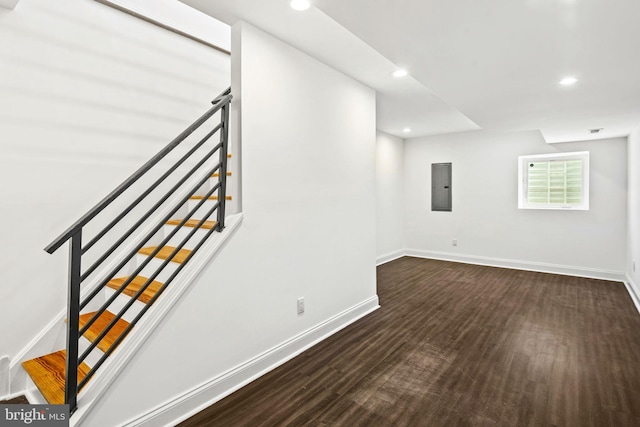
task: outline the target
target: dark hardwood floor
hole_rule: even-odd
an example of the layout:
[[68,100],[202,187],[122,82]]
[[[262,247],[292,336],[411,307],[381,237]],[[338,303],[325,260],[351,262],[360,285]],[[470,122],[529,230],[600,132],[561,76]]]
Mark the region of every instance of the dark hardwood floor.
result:
[[405,257],[378,267],[378,290],[381,308],[273,371],[184,422],[180,426],[470,426],[640,426],[640,317],[622,283],[469,265]]
[[9,400],[0,400],[0,404],[29,404],[28,400],[24,396],[20,396]]

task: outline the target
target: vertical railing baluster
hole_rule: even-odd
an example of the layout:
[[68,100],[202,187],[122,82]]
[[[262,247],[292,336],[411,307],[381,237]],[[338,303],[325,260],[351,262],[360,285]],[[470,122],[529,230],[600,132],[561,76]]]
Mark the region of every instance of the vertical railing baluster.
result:
[[220,141],[222,145],[220,152],[220,161],[222,165],[220,172],[220,181],[219,200],[220,204],[218,210],[218,230],[221,231],[225,226],[226,192],[227,167],[228,161],[227,154],[228,156],[228,141],[229,109],[230,104],[228,103],[221,108],[221,115],[222,127],[220,130]]
[[[91,265],[83,274],[81,260],[83,252],[88,250],[103,237],[130,211],[131,207],[120,214],[87,243],[86,248],[82,248],[83,227],[93,219],[141,177],[218,111],[220,112],[220,123],[168,171],[161,177],[162,181],[171,174],[209,138],[214,135],[216,131],[220,131],[220,145],[213,148],[185,177],[181,178],[175,186],[158,204],[164,203],[174,191],[187,181],[188,177],[215,155],[215,151],[219,149],[220,161],[219,165],[213,165],[210,174],[217,170],[220,176],[218,193],[219,201],[218,206],[213,206],[199,223],[198,229],[217,208],[218,232],[224,228],[226,206],[229,134],[229,105],[231,98],[230,88],[213,101],[214,107],[202,116],[148,162],[132,175],[46,248],[46,252],[53,253],[70,239],[68,300],[67,307],[67,330],[64,402],[69,406],[70,415],[74,413],[78,407],[79,384],[84,385],[115,347],[111,348],[100,361],[86,373],[83,380],[79,381],[78,369],[82,360],[91,352],[91,347],[80,357],[79,341],[81,329],[79,324],[80,310],[106,285],[108,278],[104,279],[94,294],[85,296],[86,300],[81,304],[80,293],[82,281],[94,272]],[[155,211],[157,205],[122,236],[113,249],[118,246]],[[152,191],[147,188],[132,206],[149,195]],[[190,258],[209,236],[209,232],[191,252]],[[197,187],[193,188],[192,195],[210,176],[203,176]],[[106,334],[113,326],[115,319],[100,335]],[[100,308],[100,312],[104,312],[111,302],[107,302]],[[159,229],[169,218],[169,216],[156,225]],[[96,265],[100,265],[106,258],[102,255]],[[205,197],[208,197],[216,191],[213,187]],[[135,255],[136,249],[129,254],[127,260]],[[137,322],[138,317],[130,324],[129,329]],[[126,333],[117,338],[120,342]],[[117,315],[118,319],[122,318],[123,312]],[[167,281],[171,281],[179,269]],[[91,325],[84,325],[85,330]],[[210,233],[217,231],[213,228]]]
[[79,331],[79,311],[80,299],[81,267],[82,229],[80,229],[71,237],[69,258],[70,262],[69,275],[69,283],[67,311],[67,337],[66,360],[65,403],[69,405],[70,414],[74,412],[77,406],[78,384],[78,361]]

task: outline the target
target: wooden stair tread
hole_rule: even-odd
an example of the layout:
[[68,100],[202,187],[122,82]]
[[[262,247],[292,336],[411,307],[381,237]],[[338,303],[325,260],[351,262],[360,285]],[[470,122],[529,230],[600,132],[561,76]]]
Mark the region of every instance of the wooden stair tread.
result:
[[[215,178],[220,176],[220,173],[216,172],[210,176]],[[231,177],[232,176],[232,172],[231,171],[227,171],[226,174],[227,177]]]
[[[171,260],[171,262],[181,263],[184,262],[187,257],[192,251],[188,249],[180,249],[176,254]],[[154,256],[165,260],[170,258],[171,253],[177,248],[170,246],[165,246]],[[146,247],[139,250],[138,253],[145,255],[149,255],[157,249],[156,245],[151,247]]]
[[[51,404],[64,404],[65,377],[66,367],[66,350],[60,350],[60,351],[29,360],[21,363],[25,370],[30,376],[45,399]],[[78,383],[82,380],[90,370],[89,366],[82,362],[78,368]]]
[[[141,288],[147,282],[148,278],[143,276],[136,276],[131,282],[123,291],[122,293],[130,297],[134,297]],[[145,290],[137,299],[145,304],[149,303],[158,291],[164,284],[154,280],[149,285]],[[108,282],[107,286],[116,290],[120,288],[129,277],[123,277],[121,278],[115,278]]]
[[[97,345],[98,348],[104,352],[111,348],[115,342],[129,325],[129,323],[123,319],[119,319],[115,324]],[[93,343],[96,339],[115,317],[115,314],[105,310],[83,335],[87,339]],[[80,328],[83,328],[95,314],[95,312],[80,315],[79,320]]]
[[[190,197],[191,200],[201,200],[205,197],[200,195],[199,195],[195,195]],[[208,200],[218,200],[219,198],[217,195],[215,196],[210,196],[209,195]],[[232,200],[232,196],[230,195],[228,195],[224,198],[228,201]]]
[[[217,223],[217,221],[213,220],[207,220],[202,224],[200,228],[206,229],[210,229],[214,228]],[[200,221],[199,219],[191,219],[186,221],[183,225],[187,227],[196,227]],[[166,223],[168,225],[172,225],[177,226],[183,221],[179,219],[174,219],[176,220],[171,220]]]

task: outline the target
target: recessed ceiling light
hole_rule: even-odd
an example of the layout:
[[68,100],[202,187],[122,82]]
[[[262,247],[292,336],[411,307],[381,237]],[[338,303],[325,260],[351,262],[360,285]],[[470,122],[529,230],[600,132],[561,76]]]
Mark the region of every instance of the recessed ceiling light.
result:
[[398,78],[407,76],[408,74],[407,70],[403,69],[399,69],[392,72],[392,76]]
[[578,80],[578,79],[572,76],[569,76],[564,78],[558,83],[561,85],[567,86],[575,84]]
[[290,3],[291,8],[298,11],[302,11],[306,10],[310,8],[311,4],[309,0],[292,0]]
[[404,133],[408,133],[411,132],[411,128],[407,127],[402,130]]

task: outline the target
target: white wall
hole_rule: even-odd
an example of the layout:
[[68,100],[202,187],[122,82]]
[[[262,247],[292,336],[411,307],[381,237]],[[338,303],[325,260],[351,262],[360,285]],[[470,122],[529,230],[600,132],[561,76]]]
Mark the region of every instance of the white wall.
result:
[[43,248],[208,108],[211,100],[230,83],[230,59],[227,55],[91,0],[22,0],[15,10],[0,9],[0,169],[2,207],[0,222],[0,270],[2,274],[0,308],[0,355],[14,356],[66,306],[67,278],[67,247],[52,255],[45,254]]
[[[249,25],[237,24],[234,28],[233,55],[241,76],[240,87],[235,99],[242,107],[243,222],[236,234],[168,316],[163,326],[156,330],[140,353],[134,358],[86,421],[86,425],[116,425],[157,408],[160,414],[146,425],[163,425],[173,420],[165,411],[181,414],[218,397],[215,384],[224,383],[227,391],[256,373],[254,369],[265,357],[274,363],[289,356],[306,337],[320,335],[329,321],[343,313],[340,322],[353,320],[358,307],[377,308],[375,273],[376,248],[375,235],[375,93],[370,89]],[[305,297],[306,311],[301,317],[296,314],[296,299]]]
[[[626,271],[633,284],[637,296],[640,297],[640,126],[628,138],[628,228],[627,251],[627,258]],[[635,271],[632,269],[635,261]]]
[[230,53],[230,41],[231,35],[229,26],[177,0],[97,0],[131,12],[139,16],[143,16],[172,30],[213,46]]
[[[620,278],[624,269],[627,214],[626,175],[626,142],[624,138],[598,141],[547,145],[538,132],[499,134],[474,132],[408,140],[405,144],[405,244],[410,253],[466,261],[583,275]],[[518,210],[517,156],[571,151],[590,151],[590,211]],[[431,212],[430,207],[430,164],[440,162],[453,162],[453,212]],[[458,247],[452,246],[452,239],[458,239]]]
[[376,141],[376,203],[377,225],[377,255],[379,263],[388,261],[402,254],[404,247],[404,215],[403,178],[404,144],[402,139],[383,133],[378,131]]

